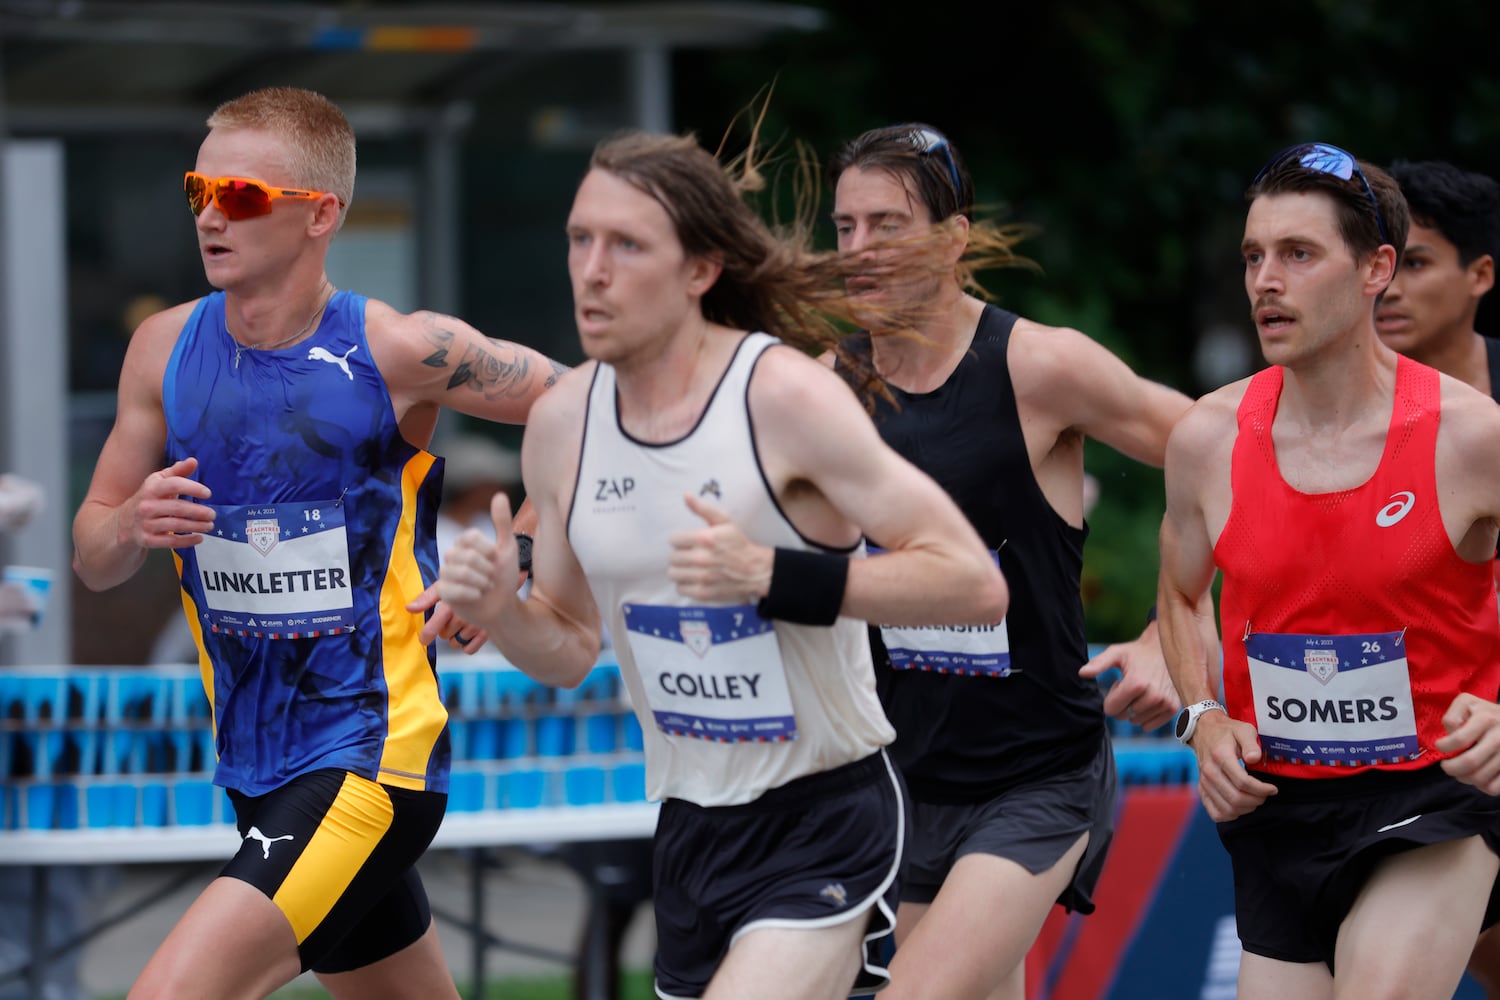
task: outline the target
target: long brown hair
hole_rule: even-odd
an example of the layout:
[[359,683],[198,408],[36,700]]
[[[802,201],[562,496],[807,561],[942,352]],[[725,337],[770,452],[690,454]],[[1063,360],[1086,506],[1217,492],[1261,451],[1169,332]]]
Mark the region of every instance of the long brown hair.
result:
[[[878,265],[852,255],[812,249],[811,214],[803,210],[785,226],[772,226],[752,207],[745,196],[766,186],[753,141],[748,151],[724,165],[692,136],[626,131],[597,145],[589,166],[624,180],[664,206],[686,255],[711,258],[722,265],[721,275],[701,299],[702,312],[709,321],[736,329],[765,331],[812,354],[832,351],[857,374],[853,382],[867,406],[873,406],[873,395],[888,393],[871,365],[843,348],[844,336],[863,325],[875,325],[884,333],[912,333],[923,318],[917,305],[854,303],[845,284],[852,278],[887,269],[907,277],[949,274],[953,231],[940,225],[924,235],[893,243]],[[812,199],[801,198],[800,205],[816,204],[816,168],[810,172]],[[800,197],[809,190],[805,158],[797,189]]]

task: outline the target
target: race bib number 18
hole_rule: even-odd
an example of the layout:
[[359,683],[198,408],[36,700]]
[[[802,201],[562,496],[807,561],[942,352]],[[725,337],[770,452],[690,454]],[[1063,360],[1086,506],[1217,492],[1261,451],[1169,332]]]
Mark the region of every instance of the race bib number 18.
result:
[[195,550],[206,608],[202,609],[210,630],[266,638],[293,638],[343,633],[355,624],[344,504],[328,502],[217,507],[214,529]]

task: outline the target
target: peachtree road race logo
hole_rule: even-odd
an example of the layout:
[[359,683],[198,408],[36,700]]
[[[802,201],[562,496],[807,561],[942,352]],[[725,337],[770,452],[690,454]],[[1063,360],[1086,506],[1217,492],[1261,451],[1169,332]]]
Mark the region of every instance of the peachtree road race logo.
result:
[[706,655],[712,645],[712,636],[710,623],[702,620],[682,620],[679,626],[680,633],[685,645],[701,658]]
[[279,521],[273,517],[268,519],[247,519],[246,524],[246,534],[248,543],[263,556],[267,555],[278,543],[280,536]]
[[1304,664],[1309,674],[1315,679],[1326,686],[1338,672],[1339,665],[1337,651],[1332,649],[1310,648],[1304,651]]

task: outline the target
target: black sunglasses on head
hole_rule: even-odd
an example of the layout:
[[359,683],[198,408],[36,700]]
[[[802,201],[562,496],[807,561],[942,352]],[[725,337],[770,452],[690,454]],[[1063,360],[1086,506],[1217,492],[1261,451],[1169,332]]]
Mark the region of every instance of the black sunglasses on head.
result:
[[917,152],[922,156],[941,155],[947,167],[950,178],[953,184],[955,195],[961,209],[964,198],[963,187],[959,171],[948,139],[934,129],[926,127],[912,129],[911,140]]

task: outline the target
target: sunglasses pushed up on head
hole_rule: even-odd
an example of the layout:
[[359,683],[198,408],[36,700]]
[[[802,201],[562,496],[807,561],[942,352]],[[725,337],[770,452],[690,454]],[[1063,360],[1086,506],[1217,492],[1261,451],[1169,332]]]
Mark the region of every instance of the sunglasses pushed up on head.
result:
[[1383,243],[1390,241],[1377,197],[1353,155],[1338,147],[1324,143],[1303,143],[1287,147],[1271,158],[1255,176],[1251,186],[1259,182],[1264,175],[1273,169],[1294,161],[1304,169],[1337,177],[1345,181],[1358,179],[1374,211],[1375,217]]
[[[281,188],[257,179],[238,177],[209,177],[190,170],[184,176],[184,188],[190,210],[194,216],[200,215],[211,202],[232,222],[271,214],[275,199],[315,200],[325,196],[328,192]],[[340,208],[344,206],[344,199],[338,198]]]
[[957,164],[949,140],[935,129],[925,126],[918,126],[911,130],[910,141],[920,155],[925,156],[937,155],[941,157],[945,165],[957,199],[963,201],[963,186]]

